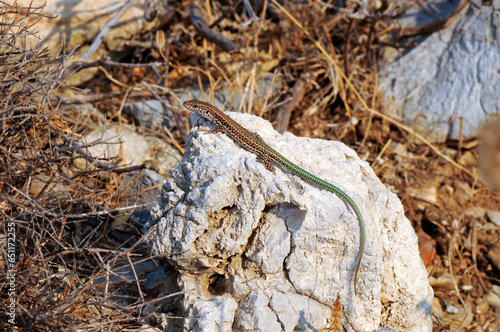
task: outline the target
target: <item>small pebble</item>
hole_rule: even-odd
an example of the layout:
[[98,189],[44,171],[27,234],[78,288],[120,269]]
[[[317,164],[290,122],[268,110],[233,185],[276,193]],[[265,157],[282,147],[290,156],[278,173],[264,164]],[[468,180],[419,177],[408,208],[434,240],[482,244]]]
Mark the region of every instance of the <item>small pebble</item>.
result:
[[463,291],[471,291],[473,288],[473,286],[471,285],[464,285],[461,287]]
[[490,210],[486,212],[486,215],[489,220],[495,224],[495,225],[500,226],[500,211],[496,211]]
[[454,314],[458,313],[458,309],[452,305],[447,305],[446,307],[446,311],[450,313]]

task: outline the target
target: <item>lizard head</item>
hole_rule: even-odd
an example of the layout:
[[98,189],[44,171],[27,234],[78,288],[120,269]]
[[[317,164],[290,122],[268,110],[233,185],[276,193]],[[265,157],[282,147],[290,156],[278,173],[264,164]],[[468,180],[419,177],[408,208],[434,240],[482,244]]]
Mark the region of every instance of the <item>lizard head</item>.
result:
[[208,103],[202,101],[196,100],[191,100],[189,101],[185,101],[183,104],[184,107],[189,110],[197,114],[210,121],[214,121],[214,116],[211,110],[213,110],[215,107]]

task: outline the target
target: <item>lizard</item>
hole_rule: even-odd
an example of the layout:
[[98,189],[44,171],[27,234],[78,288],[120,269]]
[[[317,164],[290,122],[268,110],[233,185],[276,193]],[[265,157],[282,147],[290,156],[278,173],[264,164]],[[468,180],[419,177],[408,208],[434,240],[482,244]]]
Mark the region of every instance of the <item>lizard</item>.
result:
[[357,283],[358,275],[365,247],[366,237],[366,233],[364,220],[358,207],[351,197],[338,187],[313,175],[290,161],[265,143],[263,139],[258,134],[246,129],[223,112],[209,103],[197,100],[192,100],[183,102],[183,106],[190,111],[195,113],[216,125],[216,129],[211,132],[216,133],[222,132],[228,135],[241,146],[247,150],[257,155],[259,159],[270,172],[275,173],[275,168],[272,163],[276,164],[285,170],[316,186],[329,191],[335,194],[340,198],[346,201],[354,212],[358,220],[360,229],[360,244],[359,257],[356,265],[354,277],[354,289],[357,294]]

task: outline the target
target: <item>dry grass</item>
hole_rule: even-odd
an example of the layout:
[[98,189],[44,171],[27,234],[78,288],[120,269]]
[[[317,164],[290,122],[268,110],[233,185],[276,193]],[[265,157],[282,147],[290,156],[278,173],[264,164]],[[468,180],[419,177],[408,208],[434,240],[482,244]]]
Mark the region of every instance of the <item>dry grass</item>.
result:
[[[85,147],[74,143],[82,129],[75,121],[77,117],[71,106],[58,105],[55,95],[63,83],[60,78],[66,66],[66,56],[49,57],[47,51],[26,46],[26,37],[33,34],[34,24],[28,24],[28,18],[41,17],[41,8],[25,8],[4,3],[0,8],[1,25],[0,56],[0,151],[0,206],[2,254],[0,260],[2,275],[13,283],[1,283],[0,330],[8,330],[12,327],[7,314],[8,305],[15,305],[14,325],[25,331],[31,331],[110,330],[122,331],[125,327],[138,329],[142,324],[140,316],[146,300],[136,280],[131,282],[113,278],[117,267],[141,260],[142,252],[132,246],[138,239],[133,237],[122,243],[113,238],[117,234],[109,227],[119,205],[112,188],[107,186],[110,176],[116,169],[112,167],[102,168],[106,160],[94,161],[85,154]],[[77,159],[86,161],[88,168],[77,167],[75,163]],[[135,292],[127,290],[132,285]]]

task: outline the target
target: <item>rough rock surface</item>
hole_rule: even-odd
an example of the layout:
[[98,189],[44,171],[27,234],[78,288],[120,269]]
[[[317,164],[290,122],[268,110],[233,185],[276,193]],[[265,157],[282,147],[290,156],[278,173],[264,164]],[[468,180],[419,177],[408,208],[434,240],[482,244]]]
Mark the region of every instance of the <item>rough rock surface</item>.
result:
[[[143,136],[135,132],[135,128],[124,125],[109,125],[97,129],[87,134],[82,138],[81,142],[86,148],[86,154],[96,160],[102,159],[115,161],[119,165],[124,165],[129,166],[136,165],[140,165],[147,162],[153,170],[166,177],[170,169],[176,163],[181,159],[181,155],[176,149],[169,145],[163,140],[153,137]],[[88,160],[77,160],[77,164],[81,164],[82,168],[87,167]]]
[[[153,210],[148,237],[154,255],[165,255],[178,270],[181,290],[193,290],[185,295],[183,305],[187,317],[184,327],[186,331],[316,331],[341,325],[347,330],[365,331],[385,327],[401,331],[429,331],[431,327],[432,290],[427,281],[427,273],[418,252],[417,238],[398,198],[381,183],[367,163],[359,159],[354,151],[339,142],[296,137],[289,133],[279,135],[265,120],[249,115],[227,113],[234,119],[259,135],[270,145],[301,167],[341,188],[354,199],[364,216],[367,232],[367,244],[360,271],[358,294],[354,294],[353,277],[359,251],[359,229],[356,217],[345,203],[333,193],[317,188],[278,168],[275,175],[268,171],[253,155],[236,144],[225,134],[211,134],[194,129],[188,142],[183,160],[173,168]],[[202,129],[213,129],[213,125],[192,114],[192,123],[209,126]],[[333,306],[337,299],[341,309],[340,320],[334,318]]]
[[[500,0],[493,0],[490,5],[483,4],[478,8],[471,4],[461,14],[450,27],[432,34],[416,47],[410,50],[403,56],[386,66],[382,66],[380,74],[380,89],[386,97],[386,105],[392,115],[412,126],[417,119],[416,128],[432,141],[443,141],[448,138],[457,139],[461,136],[460,122],[463,118],[463,137],[468,138],[477,135],[480,127],[494,115],[500,114],[499,88],[500,84],[500,45],[498,37],[500,33]],[[446,11],[452,2],[455,8],[462,1],[433,1],[428,10],[438,6],[443,17],[449,17],[451,11]],[[410,13],[406,16],[420,18],[425,15]],[[421,22],[415,22],[415,26],[421,25]],[[406,25],[403,17],[401,24]]]

